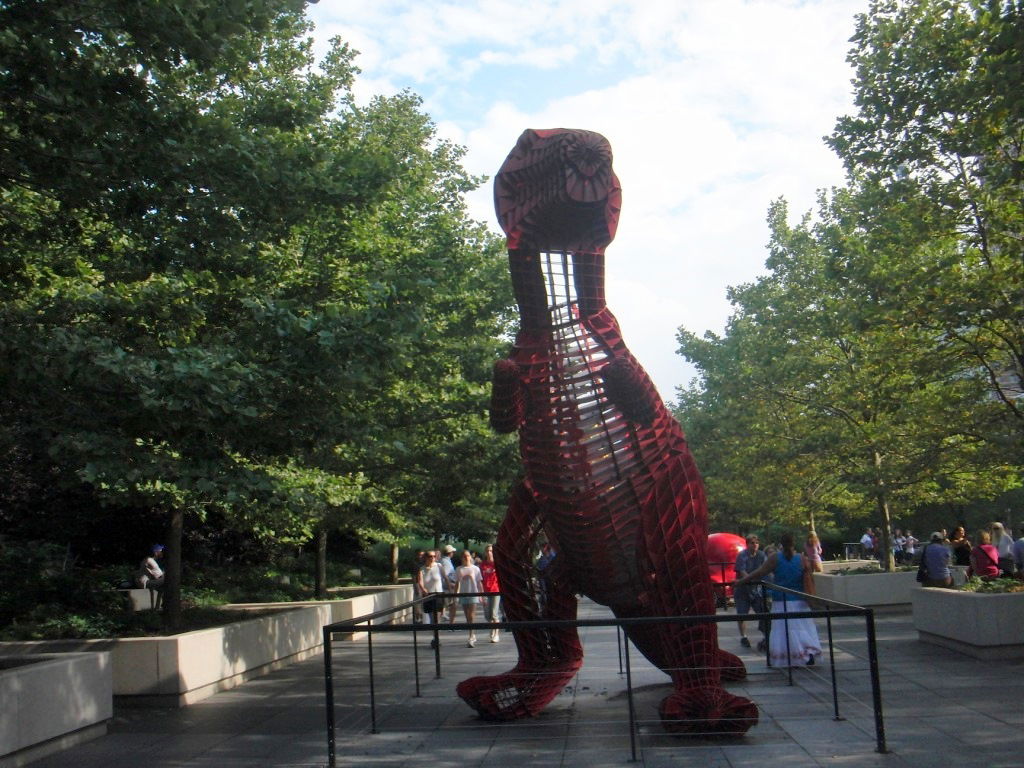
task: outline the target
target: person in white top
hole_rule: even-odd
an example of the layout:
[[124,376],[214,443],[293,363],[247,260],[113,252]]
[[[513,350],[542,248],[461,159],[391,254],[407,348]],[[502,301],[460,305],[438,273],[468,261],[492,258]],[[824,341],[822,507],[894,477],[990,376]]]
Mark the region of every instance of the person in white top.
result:
[[1014,542],[1012,538],[1005,529],[1002,523],[998,522],[992,522],[989,527],[993,546],[995,547],[998,553],[998,562],[1002,577],[1008,578],[1013,576],[1014,569],[1013,558],[1013,550]]
[[139,587],[157,590],[163,587],[165,575],[158,561],[163,555],[165,549],[164,545],[156,544],[151,547],[151,555],[142,561],[137,576],[137,582]]
[[[432,595],[443,594],[445,590],[445,582],[442,568],[436,561],[436,554],[432,551],[427,551],[424,557],[424,562],[417,575],[417,586],[422,595]],[[436,614],[442,607],[437,597],[432,597],[423,602],[423,612],[426,623],[432,623]]]
[[136,575],[136,582],[138,587],[150,590],[151,607],[158,610],[162,607],[163,592],[165,584],[165,574],[158,561],[163,557],[165,546],[155,543],[151,548],[151,555],[143,560]]
[[[451,544],[446,544],[438,554],[438,563],[442,568],[445,581],[445,591],[452,595],[455,591],[455,567],[453,557],[456,550]],[[454,623],[457,611],[457,605],[455,597],[447,597],[444,602],[444,609],[445,619],[449,624]]]
[[862,559],[871,559],[874,555],[874,540],[869,528],[861,537],[860,542],[862,550]]
[[920,542],[913,535],[910,529],[907,529],[905,535],[906,541],[904,545],[905,563],[909,564],[913,562],[916,551],[916,545]]
[[[467,623],[473,624],[475,618],[475,610],[481,598],[473,593],[483,593],[482,574],[480,568],[474,564],[472,554],[468,550],[463,552],[462,563],[455,571],[456,591],[459,595],[458,600],[463,609]],[[467,646],[471,648],[475,647],[476,641],[475,631],[471,629]]]

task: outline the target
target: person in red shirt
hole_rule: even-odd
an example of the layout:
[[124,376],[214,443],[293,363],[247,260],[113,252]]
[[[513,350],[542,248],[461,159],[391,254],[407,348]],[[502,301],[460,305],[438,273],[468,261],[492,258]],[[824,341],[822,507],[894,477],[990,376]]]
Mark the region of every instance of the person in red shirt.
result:
[[983,530],[978,533],[977,544],[971,549],[970,556],[971,566],[967,575],[979,577],[982,581],[990,581],[1000,576],[999,559],[998,552],[991,542],[991,536],[989,530]]
[[[484,559],[478,564],[482,575],[483,591],[487,594],[485,608],[486,620],[493,624],[497,623],[500,601],[500,590],[494,557],[493,546],[486,546]],[[496,628],[491,630],[489,642],[496,643],[500,641],[500,631]]]

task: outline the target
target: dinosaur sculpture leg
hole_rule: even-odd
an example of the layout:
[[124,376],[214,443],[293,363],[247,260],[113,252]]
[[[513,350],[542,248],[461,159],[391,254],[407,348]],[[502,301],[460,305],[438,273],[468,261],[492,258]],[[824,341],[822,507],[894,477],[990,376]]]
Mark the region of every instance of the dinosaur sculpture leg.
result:
[[[714,614],[714,603],[704,551],[706,531],[702,490],[689,456],[677,456],[659,471],[642,508],[643,530],[642,550],[653,582],[641,614],[669,616]],[[645,656],[671,676],[675,689],[660,705],[660,713],[666,729],[682,733],[737,734],[746,732],[758,719],[757,707],[747,699],[728,693],[721,685],[722,678],[735,679],[745,674],[742,662],[733,655],[720,651],[717,646],[717,625],[711,624],[633,627],[628,635]]]
[[[509,720],[535,715],[566,687],[581,666],[583,653],[575,628],[537,630],[514,630],[519,659],[517,665],[503,674],[470,678],[461,682],[456,689],[457,694],[482,716],[489,719]],[[531,558],[533,544],[540,529],[539,510],[527,487],[521,485],[514,492],[507,515],[498,533],[495,550],[504,610],[508,621],[525,621],[541,619],[574,619],[576,615],[576,599],[565,578],[560,578],[557,556],[545,578],[546,590],[543,602],[539,601],[532,577],[535,573]]]

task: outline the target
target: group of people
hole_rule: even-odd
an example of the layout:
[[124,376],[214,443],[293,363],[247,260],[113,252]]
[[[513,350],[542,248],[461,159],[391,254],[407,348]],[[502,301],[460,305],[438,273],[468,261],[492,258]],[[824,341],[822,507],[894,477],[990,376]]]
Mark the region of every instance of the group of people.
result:
[[[760,619],[757,626],[762,636],[756,650],[767,651],[771,666],[811,666],[823,650],[813,618],[792,618],[787,615],[811,610],[806,600],[782,589],[814,594],[811,574],[822,571],[822,547],[815,533],[809,533],[799,553],[793,534],[782,534],[780,545],[769,552],[762,550],[757,535],[746,536],[746,547],[736,555],[734,597],[737,614],[772,614],[770,619]],[[492,546],[487,546],[483,558],[465,549],[458,567],[451,561],[456,548],[448,544],[442,551],[421,552],[415,578],[417,596],[432,596],[423,603],[423,620],[454,624],[457,608],[461,604],[467,623],[474,624],[477,604],[484,604],[486,622],[496,624],[499,620],[500,591]],[[920,554],[925,586],[952,586],[951,565],[968,565],[969,574],[984,580],[1015,576],[1024,580],[1024,525],[1020,529],[1020,538],[1014,541],[1000,522],[994,522],[978,532],[973,543],[960,524],[949,534],[945,530],[934,532]],[[894,557],[900,564],[914,561],[919,543],[910,530],[896,530],[892,538]],[[861,541],[865,554],[876,555],[880,537],[869,527]],[[541,575],[555,554],[548,546],[537,561],[538,571]],[[739,620],[740,645],[751,648],[746,620]],[[490,642],[499,642],[499,629],[491,629]],[[472,630],[466,646],[474,647],[477,639]]]
[[[780,546],[769,554],[761,550],[759,538],[753,535],[746,537],[746,548],[738,553],[735,563],[734,599],[738,615],[745,615],[751,612],[772,614],[773,618],[758,620],[762,638],[757,645],[758,651],[768,651],[769,664],[773,666],[799,666],[815,664],[815,659],[822,651],[816,626],[812,618],[792,618],[786,615],[811,610],[806,600],[778,588],[784,588],[807,593],[810,574],[821,571],[821,544],[813,532],[806,539],[803,551],[798,553],[794,535],[787,533],[781,537]],[[741,620],[738,624],[743,647],[752,647],[746,632],[746,622]]]
[[[482,603],[485,611],[485,620],[493,625],[499,622],[500,590],[494,558],[493,546],[487,546],[482,557],[467,550],[463,551],[457,566],[453,560],[456,548],[449,544],[441,550],[422,551],[417,554],[418,566],[415,573],[414,585],[417,597],[429,596],[422,604],[422,620],[429,624],[434,622],[454,624],[459,606],[461,606],[467,623],[475,623],[477,606]],[[475,647],[477,640],[475,631],[471,629],[466,647]],[[500,639],[500,631],[494,627],[490,633],[490,642],[497,643]]]
[[929,542],[921,553],[922,585],[936,587],[951,587],[953,583],[951,566],[967,566],[967,577],[976,577],[984,581],[989,581],[999,578],[1018,578],[1024,580],[1024,524],[1019,529],[1020,538],[1015,541],[1002,523],[997,521],[978,531],[972,542],[963,525],[956,525],[950,534],[946,529],[932,533]]
[[[919,542],[910,529],[903,530],[896,528],[890,540],[890,544],[896,565],[913,563],[916,556]],[[865,559],[877,558],[882,561],[885,557],[885,552],[882,546],[882,532],[880,528],[868,527],[860,540],[862,555]]]

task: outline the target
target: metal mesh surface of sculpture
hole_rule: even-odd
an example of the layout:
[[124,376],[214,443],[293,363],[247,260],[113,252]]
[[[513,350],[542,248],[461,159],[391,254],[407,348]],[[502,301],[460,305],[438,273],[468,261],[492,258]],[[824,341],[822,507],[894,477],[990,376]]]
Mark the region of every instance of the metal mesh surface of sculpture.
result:
[[[626,347],[604,297],[604,251],[615,235],[622,189],[612,169],[611,147],[603,136],[586,130],[525,130],[495,179],[495,205],[508,242],[509,264],[520,315],[520,327],[510,357],[495,364],[490,417],[493,428],[503,433],[518,430],[525,477],[514,491],[494,549],[507,620],[575,619],[577,593],[610,607],[617,617],[708,615],[715,611],[706,557],[707,517],[703,486],[680,426],[668,411],[648,377]],[[627,633],[636,648],[672,678],[674,689],[659,705],[665,728],[682,733],[743,733],[758,720],[754,704],[726,691],[720,682],[746,676],[740,659],[718,648],[715,623],[688,626],[663,624],[630,627]],[[456,692],[486,719],[513,719],[538,714],[571,680],[582,663],[583,651],[574,627],[515,631],[519,663],[506,673],[464,680]],[[557,553],[541,574],[531,560],[539,542],[546,539]]]

